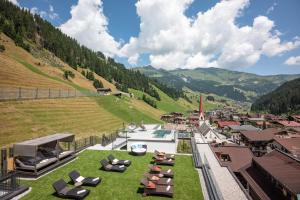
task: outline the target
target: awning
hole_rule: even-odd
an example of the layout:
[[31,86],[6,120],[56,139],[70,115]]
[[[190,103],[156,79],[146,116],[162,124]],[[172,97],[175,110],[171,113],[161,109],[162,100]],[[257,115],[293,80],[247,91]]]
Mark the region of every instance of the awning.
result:
[[53,144],[53,142],[60,142],[58,141],[65,142],[70,142],[74,141],[74,135],[72,134],[67,134],[64,133],[60,134],[56,134],[38,138],[30,140],[29,140],[19,143],[13,145],[13,150],[14,156],[28,156],[33,157],[37,154],[36,153],[38,146],[40,146],[48,144]]

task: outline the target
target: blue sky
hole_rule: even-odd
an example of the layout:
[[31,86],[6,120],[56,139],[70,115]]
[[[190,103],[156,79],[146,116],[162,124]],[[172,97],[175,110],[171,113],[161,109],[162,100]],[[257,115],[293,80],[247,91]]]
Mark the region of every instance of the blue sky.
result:
[[[299,59],[292,59],[289,65],[285,63],[288,58],[300,56],[300,48],[296,36],[300,37],[300,28],[299,24],[300,14],[300,0],[288,0],[284,1],[274,0],[253,0],[247,3],[247,5],[240,9],[238,16],[234,16],[234,25],[239,28],[246,26],[253,26],[253,20],[259,16],[264,16],[268,19],[261,19],[262,23],[267,24],[270,20],[275,24],[268,32],[272,34],[262,42],[267,43],[275,36],[280,39],[280,43],[275,47],[276,51],[264,50],[260,47],[254,50],[249,50],[249,46],[233,46],[229,43],[225,45],[212,44],[216,50],[207,54],[205,49],[199,46],[190,48],[195,48],[195,51],[190,51],[188,44],[186,49],[171,46],[166,49],[164,45],[160,50],[157,46],[151,48],[151,43],[146,43],[145,40],[151,42],[155,38],[159,37],[155,23],[149,22],[150,16],[160,15],[159,10],[154,9],[146,2],[150,0],[144,0],[136,7],[136,0],[103,0],[103,4],[97,7],[101,7],[99,19],[106,19],[102,24],[104,33],[99,40],[97,46],[93,46],[92,35],[90,37],[91,42],[81,38],[87,34],[82,30],[72,30],[73,32],[63,31],[74,37],[81,43],[95,50],[107,51],[107,55],[112,56],[120,62],[124,63],[127,67],[153,64],[155,67],[167,69],[171,69],[183,66],[185,68],[193,68],[197,67],[199,61],[199,67],[204,67],[213,66],[265,75],[272,74],[293,74],[300,73]],[[28,8],[43,15],[43,17],[57,27],[63,26],[62,30],[71,29],[72,23],[76,24],[76,19],[80,18],[80,9],[76,15],[72,16],[70,12],[72,6],[79,8],[78,0],[69,0],[65,1],[53,0],[18,0],[20,6]],[[164,14],[170,12],[171,16],[178,17],[178,21],[182,20],[183,28],[186,19],[194,21],[204,22],[204,15],[202,20],[196,16],[200,12],[205,14],[210,9],[215,11],[214,16],[218,15],[215,5],[220,1],[210,0],[182,0],[186,2],[184,5],[178,4],[174,8],[180,8],[184,7],[182,15],[177,15],[166,9],[159,1],[156,6],[163,10],[160,18],[156,19],[159,27],[163,26],[165,21],[168,22]],[[228,34],[222,41],[235,41],[235,35],[238,35],[236,41],[245,41],[240,37],[245,37],[238,32]],[[187,31],[182,32],[178,37],[174,37],[173,43],[179,43],[190,38],[180,36],[196,29],[187,27]],[[239,51],[245,51],[245,59],[240,56],[238,51],[234,51],[235,47],[243,49]],[[233,47],[233,55],[237,54],[235,59],[226,50]],[[192,43],[203,42],[199,32],[200,37],[199,42],[196,36]],[[203,32],[213,38],[216,32]],[[216,27],[222,32],[222,24],[215,24]],[[131,37],[135,38],[137,44],[129,41]],[[140,25],[143,21],[146,27],[141,30]],[[210,25],[206,28],[212,30],[215,28]],[[287,47],[287,42],[292,42],[291,47]],[[164,41],[158,41],[164,44],[171,44]],[[91,0],[97,3],[102,2],[99,0]],[[276,30],[282,34],[276,36]],[[201,53],[200,57],[194,56],[198,53]],[[97,25],[96,21],[89,24]],[[168,29],[164,29],[173,32],[172,28]],[[69,20],[69,26],[65,25]],[[152,35],[148,33],[154,30]],[[139,8],[140,14],[136,13]],[[252,44],[256,45],[264,46],[261,44]],[[142,32],[145,36],[140,36]],[[238,5],[242,7],[243,3]],[[235,5],[231,5],[233,9]],[[109,49],[111,45],[113,48]]]

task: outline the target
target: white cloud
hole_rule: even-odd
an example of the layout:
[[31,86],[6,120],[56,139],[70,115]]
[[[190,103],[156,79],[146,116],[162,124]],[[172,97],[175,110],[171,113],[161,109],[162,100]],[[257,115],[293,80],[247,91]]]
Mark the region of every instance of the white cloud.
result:
[[276,56],[300,46],[300,41],[297,37],[292,41],[282,42],[280,38],[281,33],[275,29],[275,23],[266,16],[258,16],[254,18],[252,25],[246,26],[241,26],[236,23],[236,19],[242,16],[244,9],[250,4],[249,0],[223,0],[205,12],[200,12],[195,16],[191,18],[184,15],[187,8],[192,4],[193,0],[141,0],[136,3],[137,13],[140,18],[140,32],[138,37],[132,37],[129,42],[122,47],[120,51],[120,55],[129,59],[129,61],[136,61],[140,54],[150,54],[150,64],[157,68],[172,69],[180,67],[185,68],[207,67],[238,68],[254,65],[259,60],[262,55],[271,56]]
[[49,8],[49,12],[42,10],[41,11],[36,7],[32,7],[30,10],[30,11],[32,14],[36,14],[40,15],[43,19],[44,18],[48,17],[53,20],[59,18],[59,15],[58,14],[54,12],[54,9],[52,5],[50,5]]
[[49,5],[49,10],[50,12],[54,12],[54,9],[52,5]]
[[102,0],[79,0],[77,5],[71,7],[71,18],[66,22],[59,27],[64,33],[78,40],[82,44],[96,51],[102,51],[105,55],[109,56],[113,56],[118,54],[119,43],[115,41],[113,37],[109,34],[107,26],[108,26],[108,19],[104,16],[103,11]]
[[300,56],[294,56],[296,57],[293,56],[289,58],[285,61],[286,66],[287,65],[296,65],[300,66]]
[[17,0],[9,0],[9,1],[17,6],[20,6]]
[[268,15],[272,12],[273,12],[275,8],[278,4],[275,2],[271,5],[273,6],[270,6],[266,12],[267,16]]

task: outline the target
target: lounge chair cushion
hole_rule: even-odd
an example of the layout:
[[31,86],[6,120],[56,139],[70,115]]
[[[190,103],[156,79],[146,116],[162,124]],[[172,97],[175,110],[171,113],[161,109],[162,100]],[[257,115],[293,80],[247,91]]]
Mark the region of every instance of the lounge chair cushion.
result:
[[156,185],[152,182],[150,181],[149,180],[147,185],[146,188],[151,189],[155,189],[156,187]]
[[85,178],[81,176],[80,175],[77,179],[76,177],[76,182],[82,182]]
[[117,164],[119,160],[115,158],[115,159],[112,160],[112,164]]

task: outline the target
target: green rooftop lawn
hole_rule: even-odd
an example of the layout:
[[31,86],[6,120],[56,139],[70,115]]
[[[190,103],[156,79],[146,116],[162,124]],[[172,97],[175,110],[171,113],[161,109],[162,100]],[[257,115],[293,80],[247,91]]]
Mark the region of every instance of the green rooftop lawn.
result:
[[[92,190],[86,199],[105,199],[118,200],[153,199],[166,199],[167,197],[152,196],[142,197],[141,190],[140,181],[143,177],[143,174],[148,171],[148,166],[152,158],[152,154],[149,153],[144,156],[138,157],[129,155],[128,152],[122,151],[98,151],[86,150],[78,155],[78,159],[35,181],[21,181],[21,183],[32,187],[32,191],[21,199],[24,200],[32,200],[36,199],[40,200],[45,199],[60,199],[54,195],[54,190],[52,187],[52,183],[61,178],[63,178],[67,182],[71,181],[67,174],[71,171],[75,169],[80,172],[82,176],[98,176],[102,178],[102,182],[96,187],[83,187]],[[203,199],[198,173],[193,166],[192,157],[188,156],[178,155],[176,158],[175,167],[169,167],[174,169],[174,195],[173,199],[182,200],[199,200]],[[106,158],[111,152],[116,158],[123,159],[128,159],[132,161],[132,165],[123,173],[113,172],[107,172],[100,169],[100,159]],[[70,187],[74,187],[71,183]]]

